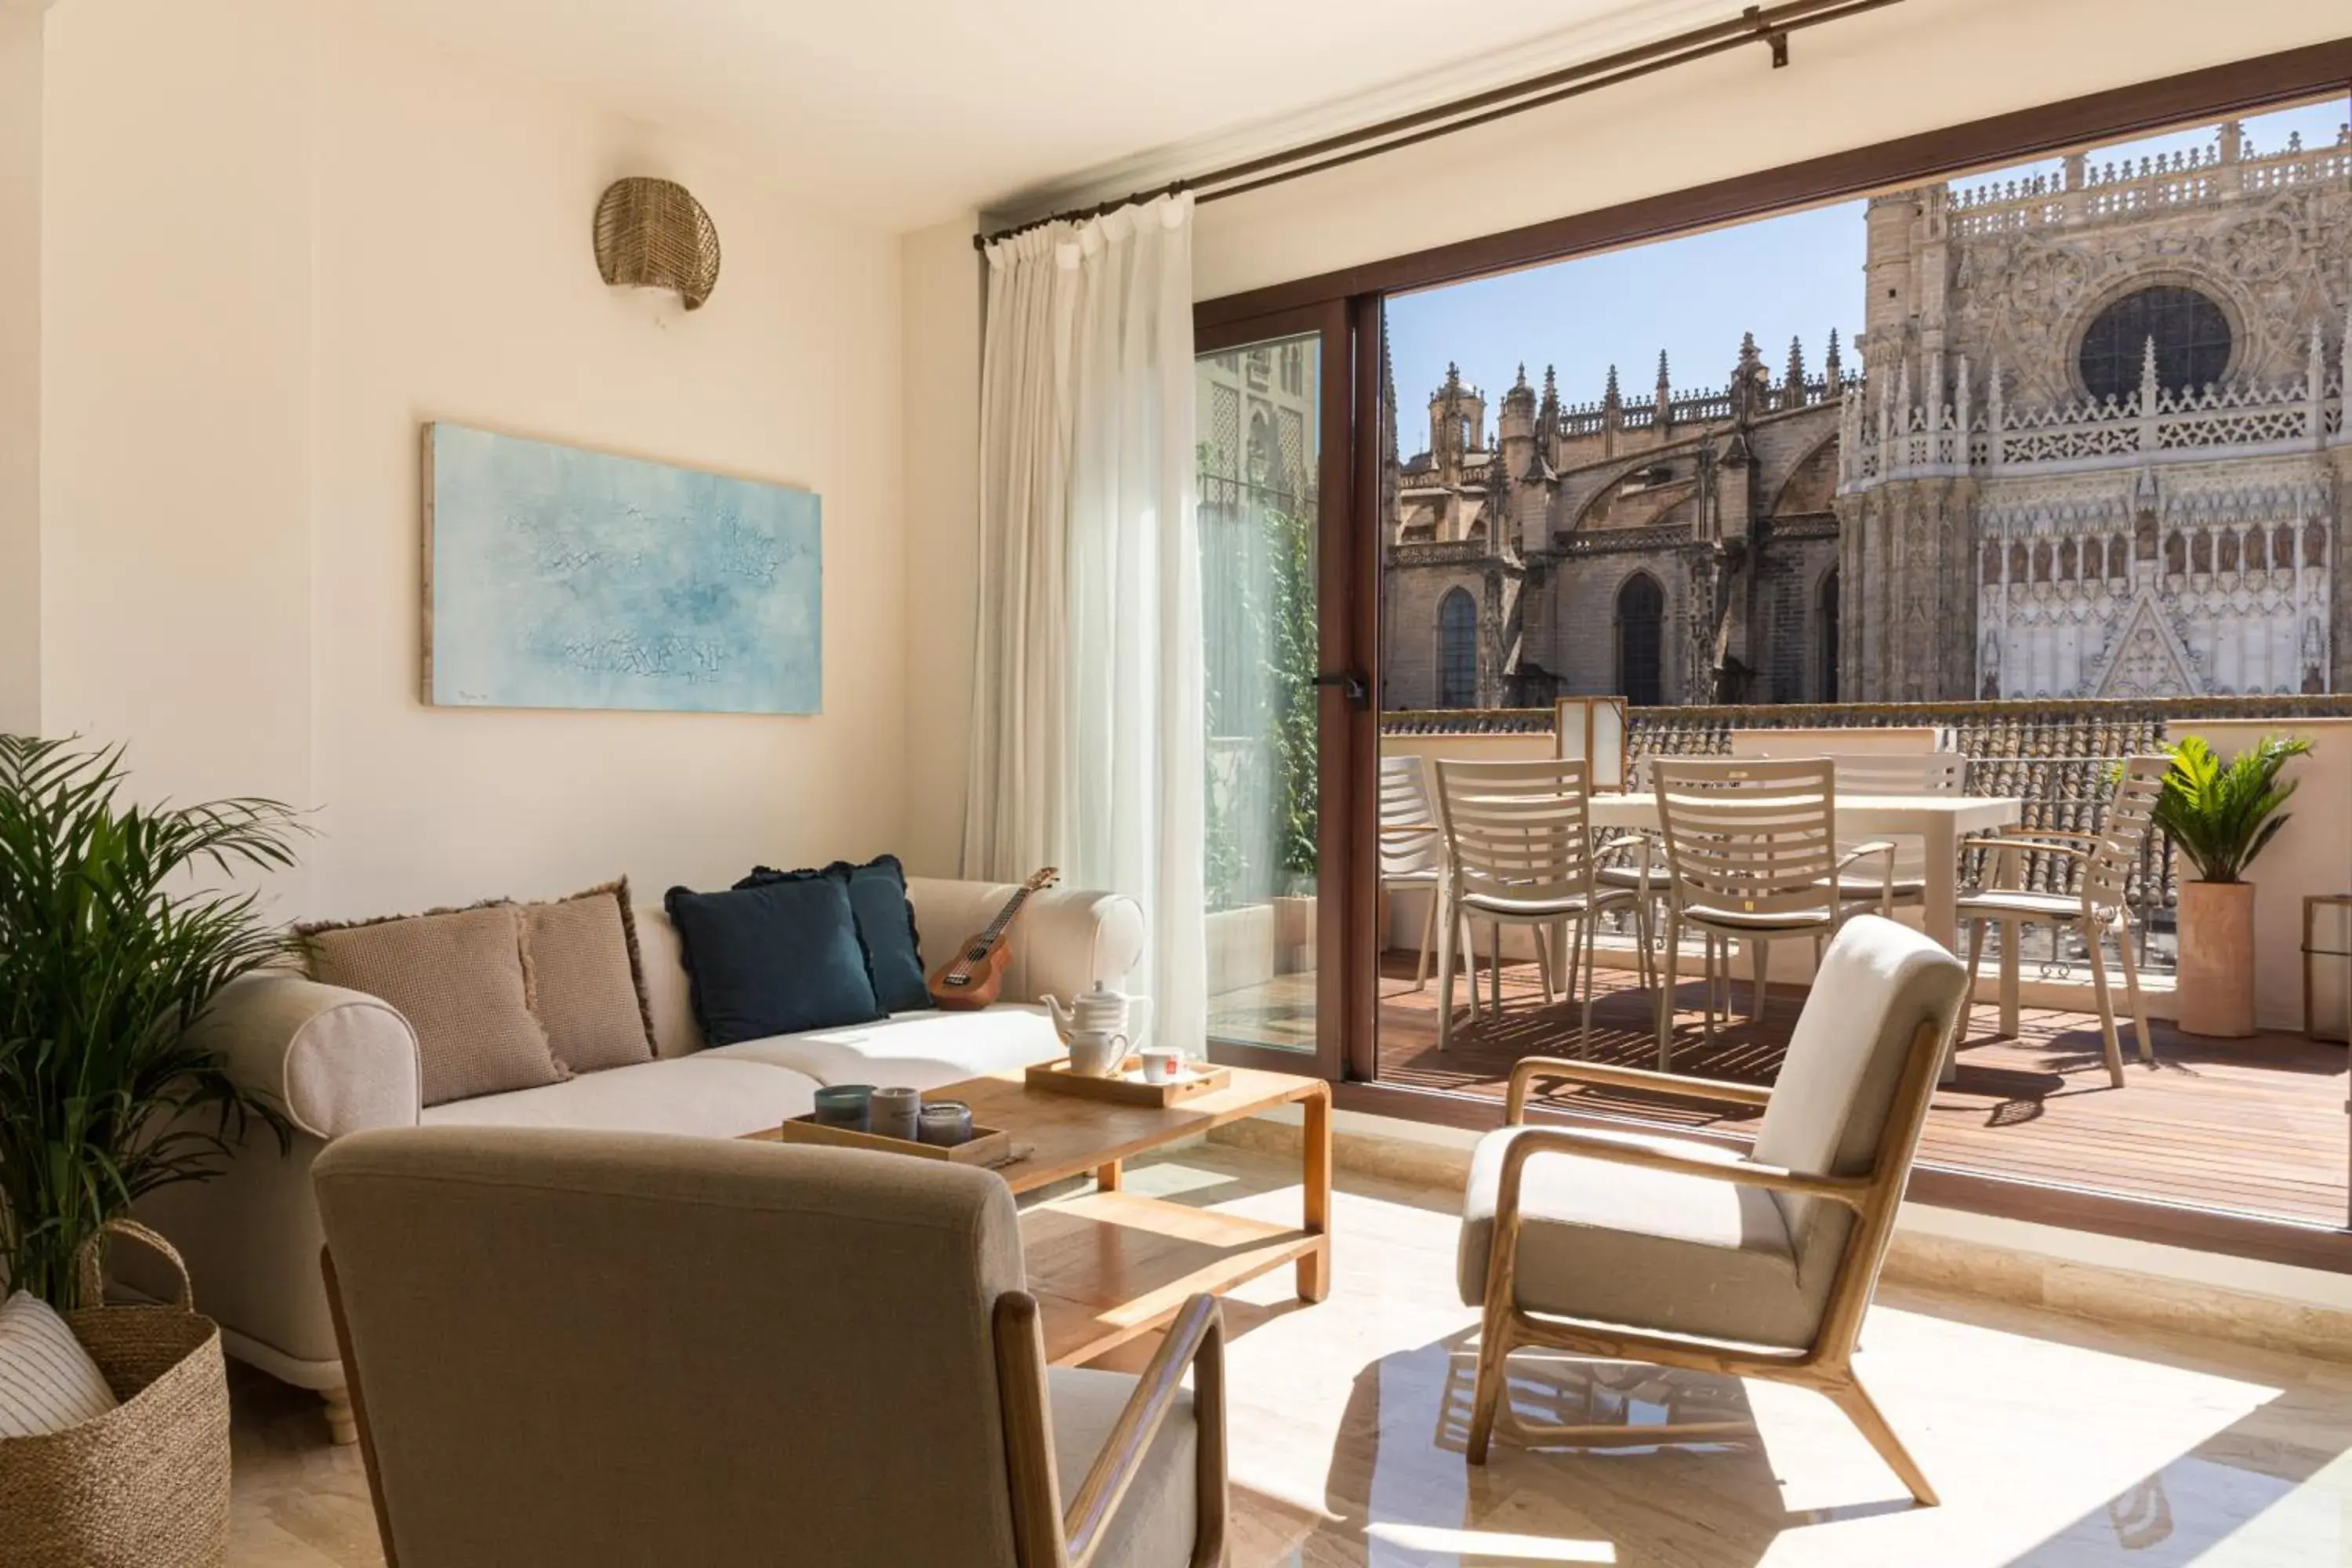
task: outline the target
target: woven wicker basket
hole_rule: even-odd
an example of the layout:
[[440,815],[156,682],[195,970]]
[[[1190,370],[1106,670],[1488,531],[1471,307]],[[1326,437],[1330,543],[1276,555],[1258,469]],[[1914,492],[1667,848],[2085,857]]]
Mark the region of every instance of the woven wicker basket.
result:
[[[170,1259],[181,1281],[175,1305],[110,1307],[96,1303],[65,1313],[67,1322],[102,1372],[121,1404],[109,1414],[62,1432],[0,1442],[0,1568],[216,1568],[226,1562],[231,1476],[227,1390],[218,1327],[194,1310],[186,1268],[170,1243],[133,1221],[114,1219],[104,1228],[142,1241]],[[94,1236],[79,1258],[79,1298],[86,1303],[103,1302],[98,1243]]]

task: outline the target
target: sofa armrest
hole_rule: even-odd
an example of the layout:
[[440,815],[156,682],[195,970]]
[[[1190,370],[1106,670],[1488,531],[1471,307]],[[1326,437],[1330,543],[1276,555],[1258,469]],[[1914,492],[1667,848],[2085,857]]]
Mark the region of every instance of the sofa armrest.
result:
[[[1009,1002],[1034,1002],[1048,993],[1065,1000],[1091,989],[1097,981],[1118,989],[1143,956],[1145,928],[1142,906],[1127,894],[1056,887],[1031,896],[1013,935],[1013,954],[1000,998]],[[909,877],[907,894],[914,913],[926,970],[936,970],[961,942],[984,928],[1017,889],[1017,885]]]
[[191,1029],[191,1041],[219,1054],[229,1075],[241,1085],[272,1095],[297,1128],[324,1141],[367,1128],[416,1125],[420,1119],[421,1076],[416,1038],[409,1022],[392,1005],[368,994],[318,983],[289,971],[271,970],[244,976],[224,988]]

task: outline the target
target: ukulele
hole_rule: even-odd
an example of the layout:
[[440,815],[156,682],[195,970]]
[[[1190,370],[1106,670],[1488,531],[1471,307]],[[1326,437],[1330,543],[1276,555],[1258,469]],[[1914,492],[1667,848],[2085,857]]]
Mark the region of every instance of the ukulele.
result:
[[927,984],[934,1005],[946,1010],[973,1010],[989,1006],[997,1001],[1003,973],[1011,960],[1010,931],[1030,895],[1053,885],[1058,879],[1058,868],[1049,867],[1036,872],[1013,895],[988,926],[961,943],[957,955],[931,975]]

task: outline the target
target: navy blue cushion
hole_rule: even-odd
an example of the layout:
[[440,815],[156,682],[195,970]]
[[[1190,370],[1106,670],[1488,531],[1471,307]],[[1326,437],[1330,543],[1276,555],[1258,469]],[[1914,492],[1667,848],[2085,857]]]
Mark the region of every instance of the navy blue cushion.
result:
[[850,902],[846,879],[820,876],[708,894],[673,887],[666,896],[665,906],[678,932],[693,1003],[706,1044],[713,1047],[804,1030],[873,1022],[883,1018]]
[[845,879],[860,940],[866,946],[877,1002],[889,1014],[932,1007],[919,947],[919,936],[907,895],[903,868],[896,856],[883,855],[859,866],[838,860],[826,868],[784,871],[760,866],[735,885],[739,889],[780,882],[824,878]]

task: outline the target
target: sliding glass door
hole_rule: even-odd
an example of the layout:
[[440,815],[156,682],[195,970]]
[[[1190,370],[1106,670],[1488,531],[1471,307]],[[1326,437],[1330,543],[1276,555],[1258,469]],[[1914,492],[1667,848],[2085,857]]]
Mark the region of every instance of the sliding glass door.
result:
[[1353,679],[1349,631],[1330,622],[1331,534],[1347,512],[1350,355],[1339,313],[1320,311],[1203,342],[1196,362],[1197,469],[1207,742],[1204,877],[1210,1047],[1217,1058],[1336,1075],[1339,1044],[1328,1016],[1344,963],[1338,919],[1349,904],[1344,760],[1354,742],[1349,731],[1364,690]]

